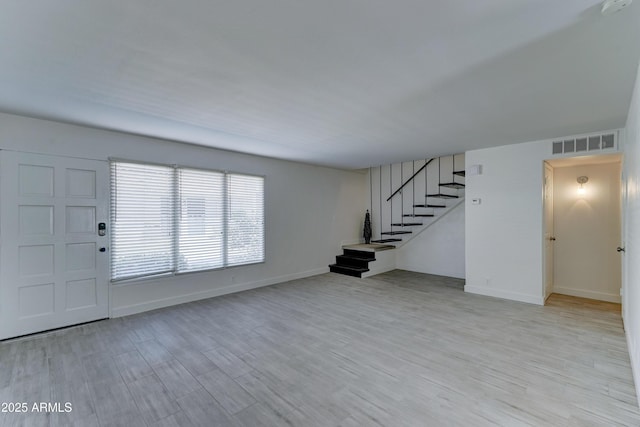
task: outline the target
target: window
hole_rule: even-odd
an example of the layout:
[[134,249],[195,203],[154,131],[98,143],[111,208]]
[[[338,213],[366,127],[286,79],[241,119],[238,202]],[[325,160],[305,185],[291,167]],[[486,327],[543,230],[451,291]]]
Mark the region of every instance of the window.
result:
[[264,262],[264,178],[255,176],[203,170],[117,161],[111,164],[112,201],[111,206],[112,235],[111,256],[112,281],[116,281],[167,273],[178,273],[205,270],[260,262]]
[[178,250],[179,254],[178,271],[194,271],[207,269],[220,268],[224,266],[224,236],[225,232],[224,219],[224,187],[225,173],[188,169],[178,169],[178,190],[180,202]]
[[174,210],[173,181],[173,168],[149,165],[122,163],[112,163],[111,174],[112,196],[111,207],[112,234],[111,257],[113,279],[131,278],[154,274],[168,273],[174,270],[173,241],[173,214]]
[[263,219],[264,215],[264,179],[260,177],[234,174],[227,177],[227,249],[227,265],[239,265],[249,263],[254,259],[264,259],[264,235]]

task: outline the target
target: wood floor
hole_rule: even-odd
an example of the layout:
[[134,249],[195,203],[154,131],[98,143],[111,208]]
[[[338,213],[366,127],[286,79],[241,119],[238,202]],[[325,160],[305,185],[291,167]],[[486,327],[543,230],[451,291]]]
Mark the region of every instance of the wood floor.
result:
[[365,279],[328,274],[241,293],[0,344],[0,402],[71,402],[72,413],[0,414],[0,427],[19,425],[83,426],[376,426],[595,426],[640,425],[640,419],[618,305],[589,304],[576,298],[553,296],[545,308],[463,293],[461,280],[396,271]]

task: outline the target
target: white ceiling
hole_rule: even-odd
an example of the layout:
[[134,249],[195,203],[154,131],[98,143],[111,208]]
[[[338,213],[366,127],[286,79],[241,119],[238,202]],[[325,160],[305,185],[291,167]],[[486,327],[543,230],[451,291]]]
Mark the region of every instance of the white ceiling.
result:
[[601,16],[598,0],[461,0],[439,1],[411,0],[217,0],[143,0],[113,1],[62,0],[6,0],[0,13],[0,110],[10,112],[287,159],[350,168],[421,158],[479,148],[624,127],[640,51],[640,0],[613,16]]

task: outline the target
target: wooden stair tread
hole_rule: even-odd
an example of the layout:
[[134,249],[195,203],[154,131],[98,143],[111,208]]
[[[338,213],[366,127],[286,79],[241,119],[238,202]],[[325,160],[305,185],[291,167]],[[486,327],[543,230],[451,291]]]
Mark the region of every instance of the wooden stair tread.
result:
[[363,272],[367,272],[370,270],[367,268],[362,268],[346,266],[335,264],[331,264],[329,267],[331,272],[350,276],[355,277],[361,277]]
[[368,268],[368,263],[376,260],[374,259],[369,259],[355,258],[343,255],[337,255],[336,258],[336,265],[349,267],[356,268]]
[[438,198],[447,199],[455,199],[460,197],[456,195],[445,194],[441,193],[436,193],[434,194],[427,194],[426,197]]
[[439,186],[442,187],[450,188],[455,189],[460,189],[465,188],[465,185],[461,183],[455,182],[449,182],[447,183],[440,183]]
[[343,255],[338,256],[353,259],[357,259],[363,261],[369,261],[371,262],[376,260],[375,256],[375,252],[371,252],[359,251],[348,249],[343,249]]
[[342,265],[336,264],[332,264],[328,266],[331,267],[339,267],[348,270],[352,270],[354,271],[365,272],[370,270],[367,268],[361,267],[357,267]]

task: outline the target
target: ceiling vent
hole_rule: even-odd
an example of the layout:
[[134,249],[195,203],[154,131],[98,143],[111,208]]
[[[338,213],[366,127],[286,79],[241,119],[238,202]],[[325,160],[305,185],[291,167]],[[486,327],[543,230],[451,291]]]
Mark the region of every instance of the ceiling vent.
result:
[[555,141],[552,144],[552,154],[555,155],[576,153],[585,152],[595,152],[608,151],[616,147],[616,133],[605,133],[607,134],[586,136]]
[[604,15],[609,15],[617,12],[625,8],[631,4],[632,0],[607,0],[603,2],[601,12]]

